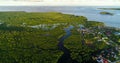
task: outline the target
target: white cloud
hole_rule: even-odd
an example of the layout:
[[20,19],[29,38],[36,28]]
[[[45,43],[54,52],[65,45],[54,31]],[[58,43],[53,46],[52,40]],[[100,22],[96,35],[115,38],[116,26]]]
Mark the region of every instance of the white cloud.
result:
[[31,5],[40,6],[38,5],[42,6],[40,5],[47,6],[51,6],[49,5],[54,6],[59,6],[57,5],[62,6],[60,5],[65,6],[72,6],[76,5],[77,6],[82,6],[80,5],[85,6],[102,6],[100,5],[109,6],[120,6],[120,0],[0,0],[0,6],[10,6],[8,5],[14,6],[18,6],[16,5],[20,6],[24,5],[27,6]]

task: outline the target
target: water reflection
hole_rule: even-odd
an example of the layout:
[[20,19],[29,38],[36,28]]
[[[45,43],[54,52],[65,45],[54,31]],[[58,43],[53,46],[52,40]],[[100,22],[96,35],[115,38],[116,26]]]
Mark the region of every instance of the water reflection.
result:
[[61,25],[67,25],[67,23],[58,23],[54,24],[42,24],[31,26],[28,27],[35,28],[45,30],[52,30]]

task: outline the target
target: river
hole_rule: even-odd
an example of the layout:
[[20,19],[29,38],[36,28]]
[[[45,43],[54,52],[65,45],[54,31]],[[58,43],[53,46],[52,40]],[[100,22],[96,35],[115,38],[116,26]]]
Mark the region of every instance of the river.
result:
[[[102,10],[97,8],[120,8],[120,7],[116,6],[107,6],[109,7],[103,6],[0,6],[0,11],[19,11],[34,12],[55,12],[53,11],[58,12],[59,12],[67,14],[72,14],[81,16],[85,16],[89,19],[88,20],[92,21],[93,20],[94,21],[98,21],[103,22],[107,25],[106,26],[116,27],[120,28],[120,10]],[[104,11],[110,12],[115,14],[112,16],[108,15],[104,15],[98,14],[101,12]]]
[[[72,25],[70,26],[69,27],[64,29],[66,33],[66,34],[59,39],[59,43],[58,44],[59,50],[63,51],[64,53],[59,59],[57,63],[73,63],[73,61],[71,57],[70,52],[65,46],[64,48],[64,40],[70,36],[71,36],[71,34],[70,30],[74,28]],[[74,62],[75,62],[75,61],[74,60]]]

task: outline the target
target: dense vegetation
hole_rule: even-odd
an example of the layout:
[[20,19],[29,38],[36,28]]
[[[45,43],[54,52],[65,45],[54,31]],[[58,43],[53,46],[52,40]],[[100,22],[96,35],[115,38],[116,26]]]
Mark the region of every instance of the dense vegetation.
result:
[[35,12],[33,13],[19,12],[0,12],[0,22],[3,23],[3,22],[10,25],[14,25],[19,26],[24,24],[29,25],[33,25],[46,24],[61,23],[67,23],[65,22],[70,23],[80,23],[84,24],[86,20],[87,19],[83,16],[77,16],[65,14],[60,13],[56,12],[51,12],[39,13]]
[[[92,33],[86,33],[84,37],[85,39],[85,45],[83,45],[81,41],[82,41],[83,38],[81,32],[77,31],[77,28],[78,30],[80,26],[77,26],[80,24],[90,29],[91,30],[98,32],[99,31],[98,27],[97,29],[90,28],[93,27],[104,26],[104,23],[92,21],[87,21],[87,18],[83,16],[78,16],[66,14],[64,14],[57,12],[49,12],[41,13],[35,12],[35,13],[17,12],[0,12],[0,63],[57,63],[59,58],[61,57],[63,53],[62,51],[58,49],[58,39],[67,33],[64,30],[64,28],[68,27],[71,25],[75,26],[74,27],[71,31],[72,35],[69,38],[65,39],[64,43],[65,47],[69,49],[71,51],[70,53],[73,60],[75,60],[80,63],[85,61],[89,61],[92,60],[91,55],[91,54],[99,49],[100,50],[101,50],[110,46],[107,45],[103,42],[98,42],[96,38],[95,40],[95,37],[99,36],[103,36],[101,35],[94,36],[96,35]],[[97,44],[99,43],[100,45]],[[97,48],[94,48],[95,47]]]
[[[82,23],[84,24],[86,20],[86,18],[82,16],[78,16],[63,14],[56,12],[37,13],[33,13],[19,12],[0,12],[0,62],[5,63],[39,63],[57,63],[58,60],[61,55],[63,54],[62,51],[59,51],[57,46],[58,42],[58,38],[65,33],[63,29],[63,27],[64,27],[70,24],[70,23],[74,24],[75,23]],[[29,27],[32,26],[33,26],[41,24],[45,24],[49,25],[54,24],[58,24],[60,23],[68,23],[65,25],[59,25],[55,28],[51,30],[46,30],[35,28]]]
[[[55,36],[57,35],[56,33],[53,34],[51,33],[56,31],[57,30],[49,31],[49,32],[38,29],[34,29],[26,27],[27,28],[19,27],[10,27],[9,25],[9,27],[1,25],[0,30],[0,56],[1,54],[0,59],[1,57],[0,62],[5,63],[17,63],[15,62],[22,63],[56,63],[59,58],[60,55],[61,57],[62,52],[58,50],[56,44],[57,46],[57,40]],[[59,31],[61,35],[64,32],[60,32],[59,30],[58,34],[59,34]],[[49,34],[50,33],[52,34]]]

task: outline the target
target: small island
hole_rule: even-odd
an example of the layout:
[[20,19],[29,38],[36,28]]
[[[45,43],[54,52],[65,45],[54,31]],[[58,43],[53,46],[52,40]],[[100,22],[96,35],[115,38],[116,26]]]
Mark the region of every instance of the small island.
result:
[[107,12],[103,11],[105,12],[100,12],[101,15],[115,15],[113,13]]

